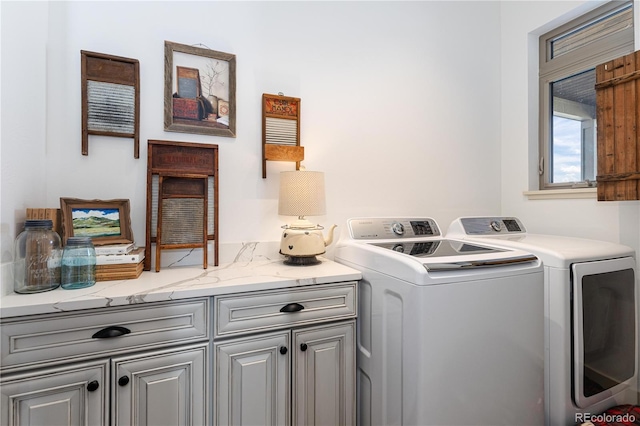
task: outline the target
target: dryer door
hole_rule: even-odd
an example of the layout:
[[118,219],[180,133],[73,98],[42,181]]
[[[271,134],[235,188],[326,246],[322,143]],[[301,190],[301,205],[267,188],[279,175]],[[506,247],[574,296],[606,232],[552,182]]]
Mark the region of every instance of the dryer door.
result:
[[573,317],[573,396],[575,404],[581,408],[586,408],[627,388],[636,376],[637,355],[636,328],[637,313],[635,293],[635,260],[630,257],[625,258],[572,264]]

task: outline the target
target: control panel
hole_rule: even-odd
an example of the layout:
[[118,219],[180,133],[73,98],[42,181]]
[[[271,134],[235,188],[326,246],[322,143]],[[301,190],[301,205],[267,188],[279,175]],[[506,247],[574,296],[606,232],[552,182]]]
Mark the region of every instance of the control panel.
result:
[[485,235],[508,234],[525,233],[526,231],[525,227],[519,219],[514,217],[475,217],[473,218],[461,218],[460,221],[466,235]]
[[434,219],[428,218],[355,218],[348,221],[349,230],[352,238],[357,240],[362,239],[372,240],[379,239],[398,239],[420,237],[432,237],[441,235],[440,229]]

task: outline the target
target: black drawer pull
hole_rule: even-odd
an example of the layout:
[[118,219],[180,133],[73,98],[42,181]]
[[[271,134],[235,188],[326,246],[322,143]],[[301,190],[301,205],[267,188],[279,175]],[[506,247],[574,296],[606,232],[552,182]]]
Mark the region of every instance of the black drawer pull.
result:
[[99,331],[94,334],[91,338],[100,338],[98,339],[106,338],[110,338],[117,337],[128,334],[132,331],[124,327],[118,326],[110,326]]
[[89,392],[93,392],[96,391],[99,387],[99,382],[96,380],[92,381],[87,384],[87,389]]
[[304,309],[304,306],[298,303],[291,303],[286,305],[280,309],[280,312],[287,313],[299,312],[300,311]]
[[118,379],[118,383],[120,387],[126,386],[129,382],[130,381],[129,377],[125,375],[126,376],[123,376]]

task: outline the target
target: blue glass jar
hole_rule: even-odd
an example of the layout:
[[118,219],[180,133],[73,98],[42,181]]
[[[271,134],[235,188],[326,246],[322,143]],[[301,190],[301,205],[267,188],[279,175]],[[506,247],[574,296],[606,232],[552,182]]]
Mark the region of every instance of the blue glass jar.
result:
[[94,245],[89,237],[68,237],[66,245],[63,251],[61,263],[61,285],[63,289],[78,289],[93,286],[96,281],[96,257]]
[[23,231],[17,236],[14,246],[14,292],[22,294],[37,293],[52,290],[60,286],[61,240],[58,234],[52,230],[52,220],[26,220]]

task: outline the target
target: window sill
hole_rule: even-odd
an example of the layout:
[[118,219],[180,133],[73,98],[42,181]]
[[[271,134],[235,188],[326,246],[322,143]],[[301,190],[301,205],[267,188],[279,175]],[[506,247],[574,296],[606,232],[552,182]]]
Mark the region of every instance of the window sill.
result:
[[577,188],[575,189],[565,189],[547,190],[525,191],[522,193],[530,200],[560,199],[597,199],[597,188]]

